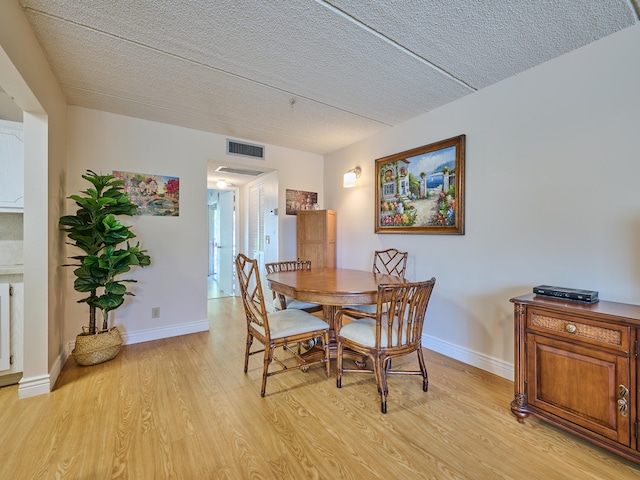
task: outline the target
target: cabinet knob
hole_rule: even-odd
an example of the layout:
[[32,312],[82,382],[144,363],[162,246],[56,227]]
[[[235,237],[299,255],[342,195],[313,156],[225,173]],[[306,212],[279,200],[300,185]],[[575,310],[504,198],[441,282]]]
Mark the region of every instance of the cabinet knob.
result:
[[574,325],[572,324],[568,324],[565,326],[565,330],[569,333],[575,333],[577,329],[578,328]]

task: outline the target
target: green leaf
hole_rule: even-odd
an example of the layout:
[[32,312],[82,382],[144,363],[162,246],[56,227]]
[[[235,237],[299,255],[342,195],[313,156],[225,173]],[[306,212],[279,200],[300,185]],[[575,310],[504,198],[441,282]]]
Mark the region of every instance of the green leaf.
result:
[[126,294],[127,290],[126,286],[121,284],[122,283],[114,282],[109,282],[105,287],[105,291],[110,294],[121,295],[122,295]]
[[81,277],[77,278],[74,282],[74,289],[79,292],[90,292],[102,286],[100,282],[96,281],[93,277],[87,276],[89,277]]
[[124,301],[124,297],[121,295],[105,294],[99,298],[96,307],[107,312],[115,309],[122,305]]

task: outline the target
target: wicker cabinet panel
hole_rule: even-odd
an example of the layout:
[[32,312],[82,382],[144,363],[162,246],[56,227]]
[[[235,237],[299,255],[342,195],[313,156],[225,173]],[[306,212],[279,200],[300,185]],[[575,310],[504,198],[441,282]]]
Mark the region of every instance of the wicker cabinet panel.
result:
[[535,309],[531,309],[527,319],[527,330],[562,338],[572,341],[590,344],[597,347],[628,353],[630,348],[629,342],[630,330],[629,326],[592,321],[579,317]]

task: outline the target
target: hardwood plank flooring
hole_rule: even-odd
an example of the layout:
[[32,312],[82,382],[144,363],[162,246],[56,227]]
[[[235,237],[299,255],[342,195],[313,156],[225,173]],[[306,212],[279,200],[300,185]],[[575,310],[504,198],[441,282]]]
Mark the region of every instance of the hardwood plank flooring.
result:
[[[71,358],[64,367],[52,394],[17,401],[17,386],[0,388],[0,479],[357,479],[640,479],[640,467],[531,417],[519,425],[508,408],[514,392],[512,382],[430,351],[425,351],[430,381],[429,393],[422,392],[420,377],[392,376],[389,380],[388,414],[381,414],[373,375],[344,374],[342,390],[335,387],[335,374],[328,380],[322,367],[314,367],[306,373],[294,372],[269,378],[266,398],[260,398],[261,358],[252,357],[248,374],[243,373],[245,322],[240,299],[231,297],[209,301],[211,331],[127,346],[115,360],[94,367],[78,367]],[[393,361],[416,365],[416,358]]]

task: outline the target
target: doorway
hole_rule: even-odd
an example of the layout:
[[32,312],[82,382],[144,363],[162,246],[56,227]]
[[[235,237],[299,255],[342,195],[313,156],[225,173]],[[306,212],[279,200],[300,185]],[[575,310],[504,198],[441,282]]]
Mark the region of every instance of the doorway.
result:
[[234,261],[236,250],[236,190],[209,190],[208,212],[209,232],[209,260],[208,283],[208,299],[235,296]]

